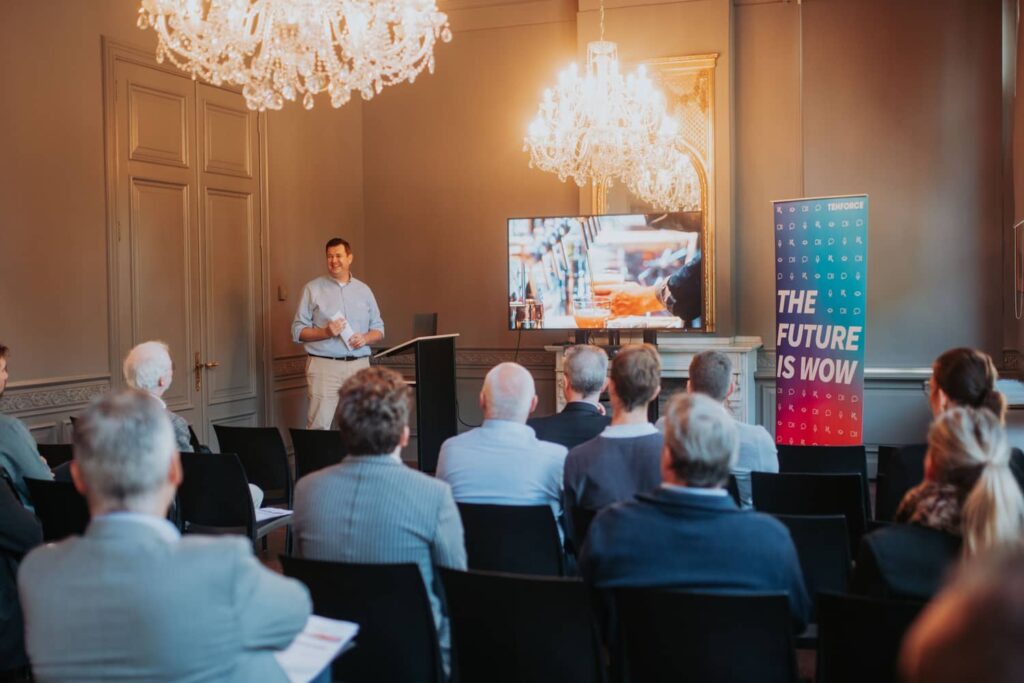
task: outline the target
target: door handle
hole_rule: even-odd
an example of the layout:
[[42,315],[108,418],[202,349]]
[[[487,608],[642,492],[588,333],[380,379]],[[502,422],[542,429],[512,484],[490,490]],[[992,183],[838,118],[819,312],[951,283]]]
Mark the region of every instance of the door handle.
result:
[[202,369],[210,369],[218,367],[221,363],[218,361],[209,361],[204,363],[201,359],[199,351],[194,354],[194,367],[195,389],[197,392],[201,390],[202,374]]

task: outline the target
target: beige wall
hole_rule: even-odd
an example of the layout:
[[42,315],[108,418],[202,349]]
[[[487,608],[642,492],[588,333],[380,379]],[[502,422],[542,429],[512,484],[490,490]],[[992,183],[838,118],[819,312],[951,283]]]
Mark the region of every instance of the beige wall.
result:
[[774,324],[769,203],[772,199],[867,192],[871,200],[867,366],[928,366],[939,352],[954,345],[977,345],[999,358],[1001,351],[1001,163],[1000,0],[809,0],[800,5],[789,3],[745,4],[736,8],[737,80],[737,300],[740,332],[762,335],[771,349]]
[[[555,176],[528,168],[528,157],[522,150],[522,138],[544,88],[576,54],[575,27],[571,21],[464,31],[453,17],[454,41],[437,49],[437,73],[417,79],[415,85],[392,88],[364,106],[364,161],[366,245],[372,286],[382,309],[390,343],[408,338],[415,312],[438,311],[440,332],[461,332],[460,347],[515,347],[515,334],[506,331],[507,267],[506,219],[513,216],[558,214],[578,210],[575,186],[562,185]],[[524,335],[523,346],[538,346],[560,335]]]

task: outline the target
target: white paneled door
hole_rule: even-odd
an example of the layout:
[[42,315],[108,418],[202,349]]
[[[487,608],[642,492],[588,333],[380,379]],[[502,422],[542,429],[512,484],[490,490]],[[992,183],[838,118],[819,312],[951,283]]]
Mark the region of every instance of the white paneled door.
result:
[[241,94],[200,83],[156,65],[152,57],[107,42],[106,60],[108,180],[112,366],[118,374],[121,360],[135,343],[158,338],[169,345],[175,369],[173,384],[164,397],[170,409],[182,415],[193,426],[202,442],[216,446],[212,423],[255,426],[264,418],[264,323],[260,130],[261,117],[247,109]]

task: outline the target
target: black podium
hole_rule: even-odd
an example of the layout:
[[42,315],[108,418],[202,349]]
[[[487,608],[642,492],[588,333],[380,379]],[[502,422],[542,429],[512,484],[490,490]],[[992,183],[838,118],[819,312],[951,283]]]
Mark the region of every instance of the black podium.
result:
[[417,437],[417,458],[420,471],[431,474],[435,473],[441,444],[448,438],[457,434],[458,426],[455,368],[455,339],[459,334],[448,334],[416,338],[376,354],[374,359],[405,354],[414,354],[415,372],[414,386],[416,402]]

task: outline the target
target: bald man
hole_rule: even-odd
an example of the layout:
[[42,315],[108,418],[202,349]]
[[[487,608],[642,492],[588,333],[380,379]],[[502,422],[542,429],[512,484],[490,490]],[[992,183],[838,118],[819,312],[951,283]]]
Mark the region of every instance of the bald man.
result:
[[484,420],[481,426],[446,440],[441,447],[436,476],[450,485],[456,502],[507,505],[550,505],[557,521],[561,518],[562,476],[567,450],[564,446],[539,440],[526,422],[537,403],[533,378],[526,369],[516,363],[502,363],[491,369],[486,376],[480,398]]

